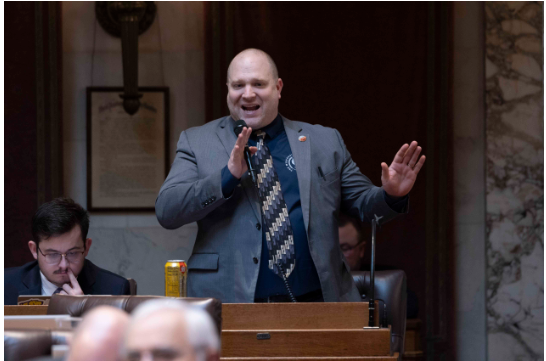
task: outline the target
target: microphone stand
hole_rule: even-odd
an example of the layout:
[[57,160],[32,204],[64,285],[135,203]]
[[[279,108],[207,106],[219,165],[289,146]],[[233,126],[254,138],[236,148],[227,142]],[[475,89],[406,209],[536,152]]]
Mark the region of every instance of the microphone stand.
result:
[[375,327],[375,273],[374,275],[375,269],[375,254],[376,232],[376,220],[372,219],[372,227],[371,250],[371,254],[370,275],[370,279],[369,302],[369,320],[368,327]]

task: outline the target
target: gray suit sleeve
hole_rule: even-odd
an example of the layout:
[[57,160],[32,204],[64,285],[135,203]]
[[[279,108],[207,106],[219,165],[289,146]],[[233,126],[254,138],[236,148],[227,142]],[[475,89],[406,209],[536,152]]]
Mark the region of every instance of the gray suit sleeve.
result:
[[341,185],[342,199],[341,208],[344,212],[369,223],[375,217],[380,225],[400,214],[393,210],[385,201],[383,189],[374,185],[369,178],[362,174],[347,149],[339,132],[335,130],[337,136],[343,151],[343,163],[341,173]]
[[201,178],[198,169],[197,158],[192,149],[185,130],[181,135],[177,147],[176,156],[169,173],[158,195],[155,208],[157,217],[160,224],[167,229],[174,229],[189,223],[200,220],[219,206],[225,201],[221,187],[221,168],[211,174]]

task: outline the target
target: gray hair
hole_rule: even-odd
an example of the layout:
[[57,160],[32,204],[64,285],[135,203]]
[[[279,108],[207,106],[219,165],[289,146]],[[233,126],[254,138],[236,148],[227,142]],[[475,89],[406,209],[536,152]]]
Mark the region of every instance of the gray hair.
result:
[[217,329],[210,315],[204,310],[196,307],[187,302],[181,300],[164,298],[164,299],[151,300],[143,303],[132,312],[129,327],[130,330],[135,324],[137,324],[143,319],[156,312],[168,310],[179,311],[184,317],[186,323],[188,340],[191,346],[197,351],[203,355],[205,350],[211,349],[220,353],[220,341]]

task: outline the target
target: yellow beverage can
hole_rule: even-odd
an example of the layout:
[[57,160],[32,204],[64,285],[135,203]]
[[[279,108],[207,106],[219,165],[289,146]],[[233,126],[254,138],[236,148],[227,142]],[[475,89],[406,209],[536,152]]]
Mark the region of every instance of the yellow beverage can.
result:
[[165,296],[170,297],[187,297],[187,263],[183,260],[169,260],[165,266]]

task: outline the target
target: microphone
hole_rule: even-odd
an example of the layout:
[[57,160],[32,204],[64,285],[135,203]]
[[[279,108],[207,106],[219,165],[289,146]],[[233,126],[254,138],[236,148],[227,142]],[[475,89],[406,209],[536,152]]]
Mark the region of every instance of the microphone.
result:
[[[251,155],[249,149],[248,144],[246,144],[244,150],[244,157],[248,167],[248,171],[250,174],[252,178],[253,183],[257,186],[257,183],[255,174],[254,169],[252,165],[251,159]],[[243,130],[243,129],[248,127],[246,123],[243,119],[242,119],[235,121],[234,130],[235,135],[238,137],[239,135]]]

